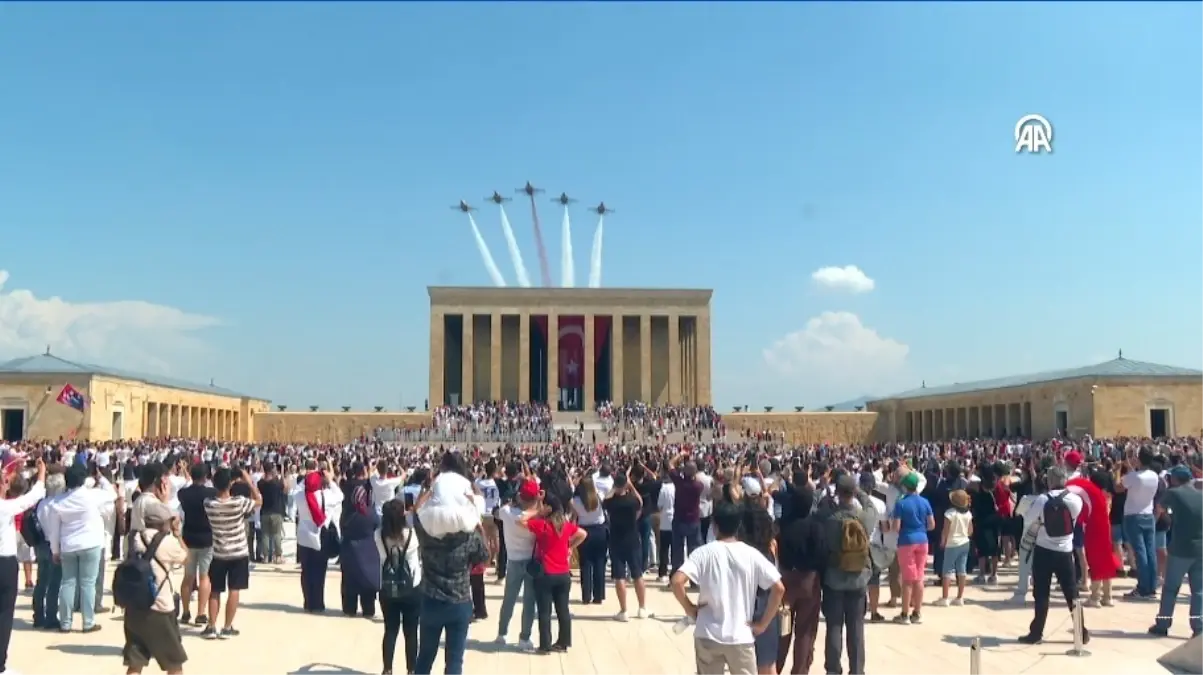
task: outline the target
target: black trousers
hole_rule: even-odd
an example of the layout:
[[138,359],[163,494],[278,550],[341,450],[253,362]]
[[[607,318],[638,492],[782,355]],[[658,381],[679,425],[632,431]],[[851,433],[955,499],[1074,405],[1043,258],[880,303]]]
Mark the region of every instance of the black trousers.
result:
[[2,556],[0,560],[0,673],[5,672],[13,625],[15,610],[15,603],[18,593],[18,570],[20,566],[16,556]]
[[657,577],[667,577],[668,573],[671,554],[672,535],[671,531],[660,530],[657,551],[658,568],[657,573]]
[[301,570],[300,579],[303,598],[303,608],[307,611],[325,611],[324,593],[327,570],[327,559],[320,551],[303,546],[298,545],[297,550]]
[[497,561],[497,577],[500,581],[505,579],[508,561],[508,557],[502,521],[498,518],[494,518],[495,523],[498,535],[499,549]]
[[[1059,552],[1036,545],[1032,553],[1032,580],[1035,603],[1035,614],[1030,626],[1029,635],[1037,637],[1043,637],[1050,605],[1051,582],[1054,575],[1071,612],[1078,601],[1078,586],[1077,569],[1072,552]],[[1083,620],[1083,636],[1088,635]]]
[[484,574],[470,574],[470,585],[471,597],[473,605],[473,617],[476,619],[488,619],[485,587]]
[[382,645],[383,670],[392,672],[397,639],[400,632],[404,633],[406,672],[413,672],[415,668],[418,648],[418,632],[421,601],[421,595],[415,592],[403,600],[390,601],[382,598],[381,603],[384,622],[384,633]]
[[373,591],[359,592],[343,577],[340,585],[341,607],[343,613],[348,616],[356,616],[358,611],[362,609],[362,615],[366,618],[372,618],[375,614],[375,602],[377,593]]
[[551,612],[554,604],[559,630],[555,644],[567,649],[571,644],[571,617],[569,609],[569,597],[571,582],[571,574],[544,575],[535,585],[540,650],[552,647],[551,634]]
[[841,656],[846,638],[849,665],[848,672],[852,675],[862,675],[865,671],[864,618],[867,599],[866,590],[834,590],[823,586],[821,605],[826,624],[825,647],[825,661],[824,666],[827,673],[842,673]]

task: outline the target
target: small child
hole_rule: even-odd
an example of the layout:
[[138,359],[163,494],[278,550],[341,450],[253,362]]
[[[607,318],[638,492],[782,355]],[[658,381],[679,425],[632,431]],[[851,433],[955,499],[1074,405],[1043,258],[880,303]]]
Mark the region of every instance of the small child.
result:
[[452,472],[443,472],[436,477],[431,487],[431,495],[427,502],[419,508],[417,514],[423,528],[431,537],[438,539],[456,532],[470,533],[476,530],[481,524],[480,510],[473,495],[474,491],[472,483],[462,475]]
[[[949,496],[952,506],[943,514],[946,521],[943,530],[942,546],[944,550],[942,575],[942,598],[936,602],[937,606],[962,605],[964,601],[964,593],[966,584],[967,566],[973,529],[972,515],[969,510],[969,496],[965,490],[954,490]],[[950,586],[954,576],[957,583],[957,595],[955,600],[949,601]]]
[[470,571],[470,585],[473,608],[473,621],[488,619],[488,615],[486,601],[484,576],[487,570],[488,566],[487,562],[482,562],[472,567]]

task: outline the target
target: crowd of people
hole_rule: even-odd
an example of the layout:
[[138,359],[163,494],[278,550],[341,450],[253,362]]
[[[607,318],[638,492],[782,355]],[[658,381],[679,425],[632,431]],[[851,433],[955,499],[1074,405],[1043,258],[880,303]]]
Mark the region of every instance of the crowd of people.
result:
[[[337,559],[342,614],[383,617],[382,672],[392,673],[397,642],[403,641],[406,672],[430,673],[442,647],[446,673],[462,672],[469,623],[490,620],[483,594],[487,575],[504,584],[496,641],[507,644],[518,612],[517,647],[545,654],[573,648],[570,600],[605,605],[612,579],[617,622],[645,618],[649,583],[671,590],[692,626],[698,673],[809,673],[821,621],[827,626],[822,655],[825,672],[865,672],[865,622],[921,623],[926,607],[961,605],[968,582],[996,586],[1000,567],[1017,567],[1016,604],[1034,595],[1034,617],[1021,642],[1038,643],[1045,635],[1054,578],[1067,604],[1103,608],[1112,604],[1111,581],[1125,575],[1138,580],[1126,601],[1159,603],[1148,632],[1165,636],[1183,580],[1190,586],[1190,632],[1203,629],[1203,498],[1199,439],[1091,439],[1022,443],[985,440],[863,446],[791,446],[761,435],[668,443],[654,435],[530,442],[518,434],[494,448],[362,439],[348,444],[223,443],[170,438],[91,445],[81,441],[21,442],[5,449],[0,524],[0,658],[7,654],[20,567],[33,596],[35,628],[64,631],[99,631],[105,584],[125,614],[123,655],[131,674],[156,661],[166,672],[180,673],[187,659],[179,626],[197,625],[206,639],[235,639],[239,594],[250,586],[252,562],[282,562],[284,522],[295,521],[301,608],[323,613],[327,569]],[[497,431],[529,429],[542,414],[528,406],[443,411],[442,424],[477,420]],[[434,509],[456,498],[472,504],[468,527],[446,529]],[[722,425],[714,411],[680,407],[652,424],[687,419],[694,429]],[[611,417],[645,425],[651,408],[607,408]],[[184,581],[174,590],[169,571],[182,567]],[[927,603],[927,585],[938,588],[939,598]]]
[[608,401],[597,403],[596,412],[607,428],[612,431],[624,430],[642,433],[653,438],[662,437],[674,432],[694,433],[708,430],[717,436],[724,436],[726,431],[720,414],[711,406],[669,405],[652,405],[640,402],[632,402],[620,405]]

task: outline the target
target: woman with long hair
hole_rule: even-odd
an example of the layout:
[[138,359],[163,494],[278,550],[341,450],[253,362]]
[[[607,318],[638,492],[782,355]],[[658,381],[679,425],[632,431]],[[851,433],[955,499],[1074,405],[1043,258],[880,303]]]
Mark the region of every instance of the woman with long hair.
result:
[[371,618],[375,613],[375,597],[380,588],[381,561],[374,539],[376,524],[376,515],[372,500],[372,489],[368,480],[366,465],[361,462],[354,462],[342,486],[344,501],[348,506],[343,509],[340,518],[341,545],[339,559],[341,574],[340,590],[344,615],[354,617],[360,609],[364,617]]
[[[421,565],[418,539],[408,525],[406,504],[400,499],[392,499],[382,506],[381,525],[375,536],[375,540],[382,566],[396,569],[408,566],[412,582],[412,588],[416,589],[421,579]],[[384,633],[382,643],[383,675],[392,675],[396,642],[399,634],[403,633],[407,674],[414,672],[418,649],[418,632],[421,595],[415,591],[398,593],[396,598],[381,592],[381,607],[384,620]]]
[[978,468],[980,483],[976,490],[970,492],[970,509],[973,525],[972,541],[978,563],[978,573],[975,583],[997,585],[997,570],[1000,551],[1001,521],[998,511],[995,493],[997,478],[992,464],[985,464]]
[[[554,495],[549,495],[539,517],[532,517],[529,512],[522,515],[519,520],[535,536],[535,546],[532,564],[537,564],[542,569],[535,579],[536,599],[539,633],[538,653],[566,652],[571,645],[571,616],[568,603],[571,580],[569,565],[570,550],[581,544],[587,537],[586,533],[569,520],[565,514],[562,501]],[[551,612],[553,604],[559,624],[557,639],[553,644],[551,638]]]
[[605,597],[605,586],[608,545],[608,535],[606,520],[591,472],[586,472],[577,485],[571,504],[577,522],[584,530],[587,537],[579,552],[581,596],[582,604],[602,604]]
[[[743,511],[739,539],[754,548],[776,565],[778,560],[777,542],[774,536],[773,520],[765,504],[762,482],[746,483],[743,497],[740,501]],[[755,636],[754,643],[758,675],[776,675],[780,635],[780,624],[779,607],[768,607],[769,591],[757,588],[753,621],[758,622],[768,613],[772,613],[774,617],[767,630]]]

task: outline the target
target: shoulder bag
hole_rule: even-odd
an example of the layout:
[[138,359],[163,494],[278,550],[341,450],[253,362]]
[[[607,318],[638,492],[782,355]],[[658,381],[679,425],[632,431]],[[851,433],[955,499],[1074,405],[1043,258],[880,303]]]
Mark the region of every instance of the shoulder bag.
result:
[[320,551],[327,560],[332,560],[339,557],[341,550],[341,540],[338,532],[326,513],[324,491],[321,497],[323,515],[327,521],[319,530],[319,537]]

